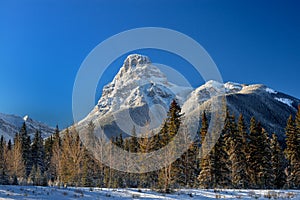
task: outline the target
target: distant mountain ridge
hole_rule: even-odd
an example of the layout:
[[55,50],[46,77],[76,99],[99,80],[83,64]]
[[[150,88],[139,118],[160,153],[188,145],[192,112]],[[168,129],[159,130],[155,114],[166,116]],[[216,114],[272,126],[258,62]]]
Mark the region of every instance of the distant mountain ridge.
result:
[[52,134],[54,133],[54,128],[50,127],[47,125],[43,123],[36,121],[32,119],[27,115],[23,117],[12,115],[0,113],[0,135],[3,135],[7,142],[10,138],[12,141],[15,135],[15,134],[19,132],[24,122],[25,122],[27,129],[28,134],[32,137],[33,137],[36,131],[37,130],[41,131],[41,134],[43,138],[47,138],[48,137]]
[[210,113],[210,106],[215,99],[208,95],[208,91],[217,90],[221,88],[225,88],[226,94],[226,101],[229,112],[237,118],[242,113],[247,124],[249,125],[251,117],[254,117],[261,122],[263,127],[267,130],[269,134],[276,133],[280,141],[283,141],[285,136],[285,128],[288,117],[296,114],[299,103],[300,105],[300,100],[296,98],[277,91],[261,84],[255,84],[251,85],[228,82],[224,84],[213,81],[208,81],[207,83],[194,90],[190,95],[186,102],[183,105],[182,111],[187,114],[193,111],[197,105],[200,105],[196,109],[204,110],[208,113]]

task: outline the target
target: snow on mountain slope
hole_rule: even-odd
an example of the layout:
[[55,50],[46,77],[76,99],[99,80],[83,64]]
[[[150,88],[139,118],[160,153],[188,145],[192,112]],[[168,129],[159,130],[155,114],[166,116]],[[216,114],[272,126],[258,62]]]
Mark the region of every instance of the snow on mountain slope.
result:
[[[86,125],[89,121],[93,121],[97,120],[104,127],[106,134],[111,135],[121,132],[120,127],[123,132],[131,132],[134,123],[135,127],[144,126],[147,122],[151,121],[151,123],[155,122],[151,128],[158,127],[166,116],[167,111],[172,100],[177,98],[182,103],[184,102],[186,97],[192,90],[192,88],[178,86],[168,81],[167,78],[156,66],[152,65],[149,58],[141,55],[134,54],[127,57],[123,65],[111,83],[110,83],[103,88],[102,96],[93,110],[85,119],[79,122],[79,126]],[[117,126],[118,118],[127,119],[129,118],[133,120],[132,123],[126,122],[123,127]],[[121,120],[119,123],[123,123]]]
[[191,115],[198,115],[205,110],[209,114],[216,111],[215,104],[218,95],[223,94],[226,96],[228,109],[237,117],[242,112],[247,124],[253,115],[267,130],[270,134],[276,132],[280,140],[284,140],[284,130],[288,116],[295,113],[300,100],[267,87],[261,84],[255,84],[251,85],[229,82],[224,84],[212,80],[195,89],[191,88],[178,86],[168,81],[166,76],[156,67],[152,65],[148,57],[136,54],[127,57],[113,81],[103,88],[102,96],[95,107],[86,118],[77,124],[77,127],[82,128],[91,121],[96,122],[95,124],[102,127],[104,131],[109,137],[121,133],[130,133],[134,124],[137,126],[143,126],[148,122],[155,122],[156,128],[159,128],[166,116],[170,103],[173,99],[177,99],[182,107],[182,112],[194,119],[196,118]]
[[204,110],[210,115],[212,102],[215,101],[214,94],[220,94],[216,91],[224,90],[227,102],[227,106],[232,114],[234,114],[236,118],[241,114],[243,114],[247,124],[253,116],[262,123],[263,127],[270,133],[276,133],[282,142],[284,139],[284,130],[286,125],[286,121],[290,114],[295,114],[297,110],[297,106],[300,104],[300,100],[285,94],[276,91],[261,84],[255,84],[251,85],[234,83],[230,82],[224,84],[213,81],[209,81],[193,91],[182,107],[182,112],[186,113],[186,115],[192,114],[196,109]]
[[6,140],[10,140],[9,139],[13,140],[15,134],[19,132],[24,122],[26,123],[27,127],[28,134],[32,137],[33,137],[36,131],[36,130],[40,130],[42,134],[42,137],[45,138],[49,136],[54,133],[54,128],[52,128],[40,122],[38,122],[32,119],[27,115],[23,117],[23,118],[19,116],[13,115],[4,114],[0,113],[0,135],[3,135]]

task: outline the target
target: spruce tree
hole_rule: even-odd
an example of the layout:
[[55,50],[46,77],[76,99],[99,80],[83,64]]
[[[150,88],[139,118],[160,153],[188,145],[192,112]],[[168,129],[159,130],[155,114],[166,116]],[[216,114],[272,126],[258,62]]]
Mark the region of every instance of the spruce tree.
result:
[[130,140],[130,146],[129,148],[130,152],[137,153],[139,150],[138,140],[135,126],[133,126],[131,135]]
[[59,184],[61,183],[61,179],[62,173],[61,175],[62,169],[62,163],[61,165],[62,159],[62,141],[60,135],[60,133],[58,127],[57,127],[55,132],[53,136],[53,141],[52,154],[50,164],[49,173],[48,171],[49,181],[50,179],[53,183],[54,181]]
[[[299,103],[297,114],[296,113],[295,121],[296,131],[298,144],[300,144],[300,105]],[[299,150],[300,152],[300,147]]]
[[247,160],[249,167],[249,171],[251,183],[251,186],[255,188],[268,189],[273,188],[274,184],[274,178],[272,170],[271,156],[271,152],[270,143],[267,132],[262,128],[260,122],[256,123],[255,119],[253,117],[250,122],[250,127],[249,142],[248,146],[249,148],[249,152]]
[[203,112],[202,117],[201,124],[200,135],[201,139],[200,137],[201,145],[204,141],[208,130],[208,120],[205,112]]
[[229,120],[225,121],[230,124],[225,124],[225,129],[227,126],[230,130],[227,130],[227,135],[225,135],[227,144],[226,145],[228,150],[227,150],[229,157],[231,168],[230,166],[231,172],[232,184],[234,188],[248,188],[249,184],[249,177],[247,171],[246,155],[245,148],[246,144],[245,143],[245,134],[246,134],[244,122],[243,117],[244,116],[240,115],[238,123],[238,128],[235,121],[235,120],[233,116],[229,116]]
[[286,133],[286,147],[285,152],[287,159],[289,162],[289,174],[287,179],[287,183],[289,188],[300,188],[300,165],[299,144],[298,135],[297,133],[295,121],[294,121],[292,116],[290,116],[287,122]]
[[8,151],[6,143],[4,138],[2,134],[0,141],[0,185],[5,185],[9,183],[8,170]]
[[179,128],[181,124],[181,117],[182,119],[181,109],[177,102],[173,100],[170,106],[169,110],[167,114],[167,118],[164,123],[160,132],[160,138],[161,138],[159,146],[161,147],[167,145],[168,143],[167,153],[166,151],[163,160],[166,164],[166,167],[165,167],[159,171],[159,175],[158,180],[159,180],[159,184],[163,189],[165,192],[169,192],[172,188],[176,182],[176,180],[179,170],[178,168],[180,164],[180,159],[176,161],[173,163],[168,163],[169,159],[177,150],[177,145],[169,142],[175,137],[178,132]]
[[214,177],[214,183],[213,187],[216,188],[230,188],[231,186],[231,176],[229,166],[230,168],[229,157],[229,156],[226,149],[225,137],[225,133],[223,131],[214,147],[214,154],[212,155],[214,158],[214,165],[213,169]]
[[257,146],[261,144],[258,143],[259,137],[261,137],[261,133],[257,128],[257,126],[256,121],[254,117],[252,117],[250,123],[250,129],[249,138],[248,149],[249,153],[247,156],[248,172],[250,175],[250,181],[251,187],[256,188],[258,187],[258,175],[260,167],[261,152],[259,152],[259,147]]
[[270,144],[270,140],[268,136],[268,134],[265,129],[262,129],[262,145],[261,147],[262,155],[260,163],[261,165],[261,170],[259,174],[260,188],[267,189],[273,189],[274,187],[274,182],[275,178],[272,166],[272,162],[271,161],[272,157],[272,153]]
[[45,170],[45,166],[44,162],[45,156],[45,152],[44,148],[43,141],[40,131],[37,130],[34,137],[33,142],[31,146],[31,150],[32,166],[36,169],[40,168],[39,169],[41,172],[43,174]]
[[198,183],[200,188],[204,188],[207,189],[212,187],[213,178],[212,171],[212,165],[211,167],[212,162],[210,161],[211,159],[211,154],[210,150],[206,149],[202,149],[204,148],[204,145],[203,144],[208,131],[208,121],[205,112],[203,112],[202,117],[202,125],[200,130],[201,140],[201,144],[200,157],[201,161],[200,162],[200,172],[198,178]]
[[53,143],[54,145],[53,139],[53,135],[51,135],[51,136],[46,139],[45,138],[44,146],[45,154],[44,163],[44,167],[45,167],[44,171],[48,173],[51,163],[51,161],[53,153]]
[[31,170],[32,166],[31,150],[30,149],[31,141],[30,137],[27,132],[27,127],[25,122],[24,122],[19,133],[21,143],[22,155],[25,164],[26,172],[26,176],[28,176]]
[[286,178],[287,178],[285,173],[286,161],[286,160],[281,147],[278,141],[276,134],[272,134],[271,146],[272,156],[272,165],[274,176],[274,187],[277,189],[282,189],[284,186],[286,182]]

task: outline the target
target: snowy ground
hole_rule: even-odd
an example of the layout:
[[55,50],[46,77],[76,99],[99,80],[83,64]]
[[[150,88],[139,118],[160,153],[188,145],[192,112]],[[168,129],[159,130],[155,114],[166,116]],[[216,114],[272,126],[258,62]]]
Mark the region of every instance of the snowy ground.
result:
[[147,200],[156,199],[213,199],[217,198],[236,199],[300,199],[300,191],[290,190],[220,190],[216,191],[212,190],[204,190],[188,189],[176,191],[172,194],[163,194],[145,189],[116,189],[94,188],[67,188],[47,187],[25,186],[0,186],[0,199],[52,199],[56,200],[65,199],[97,199],[101,200],[120,199],[149,199]]

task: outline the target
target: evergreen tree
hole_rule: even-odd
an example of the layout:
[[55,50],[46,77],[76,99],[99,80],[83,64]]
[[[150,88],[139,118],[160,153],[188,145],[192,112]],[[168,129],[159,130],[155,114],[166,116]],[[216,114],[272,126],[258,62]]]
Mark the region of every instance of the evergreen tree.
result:
[[272,166],[274,174],[274,185],[276,189],[282,189],[286,182],[285,166],[286,168],[286,160],[280,145],[278,141],[277,137],[274,133],[272,136],[271,144],[272,158]]
[[181,117],[182,119],[181,109],[177,102],[174,100],[173,100],[170,106],[170,107],[169,111],[167,115],[168,115],[167,121],[168,129],[168,133],[169,139],[171,139],[176,135],[181,124]]
[[259,152],[259,147],[257,146],[261,144],[258,143],[259,137],[261,137],[261,131],[260,133],[257,127],[256,121],[254,117],[252,117],[250,123],[250,129],[249,138],[248,149],[249,153],[247,159],[247,163],[249,168],[250,180],[251,181],[250,183],[252,187],[257,188],[258,186],[258,175],[260,167],[261,152]]
[[231,187],[231,183],[230,168],[229,170],[230,165],[229,161],[229,157],[226,150],[225,140],[224,139],[225,136],[222,132],[217,142],[214,147],[214,154],[212,155],[214,158],[213,172],[214,174],[214,183],[213,187],[216,188],[227,188]]
[[55,181],[59,184],[61,183],[61,179],[62,165],[61,166],[62,158],[62,152],[61,154],[62,148],[62,142],[60,137],[60,133],[57,126],[57,128],[53,136],[53,142],[52,153],[48,175],[49,176],[48,179],[53,182]]
[[198,183],[200,188],[205,188],[207,189],[212,187],[213,180],[212,167],[212,163],[214,162],[211,162],[212,157],[211,155],[215,152],[212,152],[208,149],[204,149],[204,145],[203,144],[208,131],[208,121],[205,112],[202,115],[202,125],[200,130],[201,140],[201,149],[200,156],[201,160],[200,165],[200,172],[198,178]]
[[85,136],[84,134],[83,140],[84,144],[88,148],[94,149],[96,144],[96,139],[94,131],[95,131],[95,127],[96,127],[94,123],[91,120],[88,124],[87,128],[87,132]]
[[260,188],[267,189],[273,189],[274,187],[274,182],[275,178],[272,166],[272,153],[270,144],[270,140],[268,136],[268,134],[265,129],[262,129],[262,143],[261,149],[262,153],[262,157],[260,162],[261,166],[261,170],[259,174],[258,173],[259,176]]
[[245,148],[246,144],[245,143],[245,127],[243,117],[244,116],[240,115],[238,123],[238,128],[235,121],[234,116],[228,116],[229,120],[226,121],[225,126],[225,130],[227,129],[225,137],[227,137],[226,140],[227,151],[229,156],[229,159],[231,163],[231,175],[233,187],[238,188],[247,188],[249,185],[249,177],[247,171],[246,155]]
[[7,146],[8,151],[9,150],[12,150],[12,143],[10,139],[9,140]]
[[53,135],[52,135],[46,139],[45,140],[44,144],[45,156],[45,162],[44,160],[45,166],[45,171],[50,172],[51,161],[53,154],[53,150],[54,144],[55,142],[54,137],[58,137],[59,136],[59,132],[60,132],[57,124],[56,127]]
[[139,150],[138,140],[135,126],[134,125],[132,131],[131,135],[132,135],[130,138],[130,146],[129,148],[130,152],[137,153]]
[[39,169],[41,172],[43,174],[45,170],[45,166],[44,162],[45,156],[45,152],[44,148],[43,141],[40,131],[36,131],[33,141],[32,145],[31,146],[31,152],[32,164],[35,169]]
[[160,132],[160,142],[159,146],[161,147],[166,145],[168,144],[169,145],[166,152],[165,153],[163,160],[165,163],[165,167],[159,171],[158,181],[160,186],[165,192],[169,192],[172,188],[176,182],[176,179],[179,171],[178,166],[180,162],[180,160],[178,160],[174,163],[169,164],[169,158],[177,151],[176,146],[177,148],[177,144],[171,143],[170,145],[169,143],[174,137],[177,133],[181,124],[181,117],[182,119],[181,109],[177,102],[173,100],[170,106],[169,110],[167,114],[167,118],[164,123],[161,131]]
[[54,145],[53,139],[53,135],[51,135],[51,136],[46,139],[45,138],[44,147],[45,154],[44,165],[44,169],[45,167],[44,171],[48,173],[49,172],[50,164],[51,166],[51,161],[53,153],[53,143]]
[[253,117],[250,122],[250,127],[249,142],[248,146],[249,148],[249,152],[247,160],[249,167],[250,178],[251,182],[251,186],[255,188],[259,188],[268,189],[273,187],[274,182],[274,178],[272,170],[271,155],[270,142],[266,131],[262,128],[260,122],[256,123],[255,119]]
[[208,120],[205,112],[203,112],[202,116],[202,120],[200,132],[201,140],[200,140],[202,144],[204,142],[206,134],[207,134],[208,128]]
[[[300,106],[299,104],[298,109],[295,119],[295,124],[296,128],[297,138],[298,146],[300,143]],[[298,148],[299,150],[300,151],[300,148]],[[300,154],[300,152],[298,153]]]
[[8,162],[7,164],[8,158],[8,152],[6,143],[4,138],[3,135],[2,135],[0,139],[0,185],[4,185],[9,184],[8,169]]
[[31,152],[30,148],[31,142],[30,136],[28,136],[26,123],[24,122],[19,133],[21,143],[22,155],[25,164],[26,172],[26,176],[28,176],[31,170],[32,166]]
[[244,153],[246,157],[248,152],[247,146],[248,148],[248,140],[247,127],[245,123],[244,117],[241,113],[238,120],[238,131],[242,141],[241,140],[242,146],[242,150]]
[[28,177],[28,183],[36,186],[42,186],[46,185],[44,176],[43,176],[42,172],[37,164],[37,168],[34,164],[31,171],[31,172]]
[[285,152],[287,159],[289,162],[289,174],[287,179],[287,183],[289,188],[300,188],[300,167],[299,142],[296,127],[295,121],[294,121],[292,116],[290,116],[287,122],[286,133],[286,147]]
[[95,168],[95,163],[93,159],[87,150],[84,150],[83,164],[82,169],[81,181],[81,186],[88,187],[90,187],[95,186],[94,181],[96,171]]

